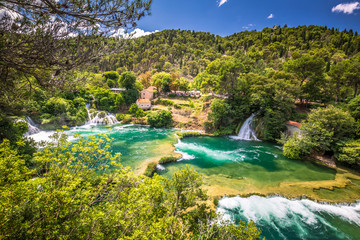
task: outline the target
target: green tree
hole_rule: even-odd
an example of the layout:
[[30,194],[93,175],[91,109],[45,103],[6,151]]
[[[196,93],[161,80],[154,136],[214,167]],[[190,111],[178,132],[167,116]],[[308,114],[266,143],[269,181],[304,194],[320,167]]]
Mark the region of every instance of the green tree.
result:
[[171,76],[169,73],[161,72],[153,75],[152,80],[153,78],[153,85],[157,88],[158,92],[160,89],[163,91],[169,92],[170,90],[171,82],[172,84]]
[[337,153],[336,158],[339,162],[347,164],[352,166],[356,166],[359,167],[360,165],[360,140],[352,140],[345,142],[340,148],[338,154]]
[[345,141],[350,140],[354,137],[355,133],[356,122],[349,113],[333,106],[328,106],[330,107],[315,109],[308,115],[308,119],[301,125],[301,136],[295,136],[289,139],[284,145],[284,155],[290,158],[300,159],[302,157],[314,152],[318,154],[323,154],[326,152],[333,154],[337,153],[339,149],[339,144]]
[[211,112],[208,116],[208,120],[210,120],[213,124],[215,128],[216,129],[217,129],[221,126],[225,126],[229,124],[232,120],[232,113],[231,106],[224,100],[219,99],[215,99],[211,104],[210,108]]
[[305,98],[309,98],[310,100],[314,100],[319,99],[320,92],[319,88],[323,82],[324,78],[325,63],[323,59],[317,57],[303,56],[295,60],[291,60],[285,63],[284,67],[286,71],[294,74],[298,81],[298,85],[299,85],[302,91],[301,95],[299,96],[300,100]]
[[153,127],[171,127],[172,123],[172,115],[170,111],[163,110],[159,110],[161,111],[148,115],[148,124]]
[[126,90],[134,89],[135,87],[136,77],[133,72],[125,72],[120,75],[119,84],[121,86],[125,88],[126,88]]

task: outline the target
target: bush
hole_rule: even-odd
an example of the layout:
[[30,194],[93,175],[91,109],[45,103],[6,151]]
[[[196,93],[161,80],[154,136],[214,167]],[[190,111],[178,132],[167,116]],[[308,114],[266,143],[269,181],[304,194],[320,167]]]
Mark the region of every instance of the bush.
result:
[[167,156],[169,157],[162,157],[159,162],[159,164],[164,164],[174,162],[178,162],[176,161],[180,158],[172,156]]
[[131,115],[126,114],[125,116],[124,114],[124,117],[122,121],[122,123],[130,123],[131,121]]
[[291,159],[295,159],[300,160],[305,156],[309,155],[310,154],[312,149],[312,145],[310,141],[298,137],[298,135],[294,135],[294,136],[288,139],[285,143],[283,149],[283,155]]
[[187,137],[202,136],[205,134],[198,132],[176,132],[176,133],[179,137],[181,139]]
[[145,116],[145,115],[144,111],[140,108],[136,111],[135,117],[136,115],[136,118],[140,118]]
[[360,166],[360,141],[359,139],[357,140],[351,140],[346,142],[340,147],[339,152],[336,156],[337,160],[340,162],[348,164],[354,166]]
[[46,102],[42,112],[50,114],[54,116],[56,115],[60,115],[67,112],[69,110],[70,106],[69,102],[66,100],[62,98],[51,97],[47,102],[46,100]]
[[235,124],[231,124],[231,125],[225,127],[221,126],[220,127],[220,128],[215,131],[214,134],[216,136],[225,136],[234,134],[236,129],[236,125]]
[[150,163],[147,167],[145,171],[144,175],[148,177],[152,177],[156,171],[157,167],[157,163]]
[[172,116],[171,112],[164,110],[162,110],[158,112],[150,115],[148,117],[148,124],[153,127],[171,127],[172,123]]
[[135,103],[131,104],[131,105],[129,109],[129,113],[133,115],[135,115],[138,110],[139,109],[140,109],[136,103]]
[[116,114],[116,118],[118,121],[122,121],[125,117],[125,114]]

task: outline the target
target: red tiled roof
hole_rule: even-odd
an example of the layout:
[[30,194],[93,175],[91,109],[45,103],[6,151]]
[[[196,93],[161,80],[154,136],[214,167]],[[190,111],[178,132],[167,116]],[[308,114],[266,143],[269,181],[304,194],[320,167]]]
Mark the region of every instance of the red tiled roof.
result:
[[140,103],[150,103],[152,102],[148,99],[138,99],[137,101]]
[[287,121],[286,124],[289,125],[300,128],[301,127],[301,123],[300,123],[293,121]]

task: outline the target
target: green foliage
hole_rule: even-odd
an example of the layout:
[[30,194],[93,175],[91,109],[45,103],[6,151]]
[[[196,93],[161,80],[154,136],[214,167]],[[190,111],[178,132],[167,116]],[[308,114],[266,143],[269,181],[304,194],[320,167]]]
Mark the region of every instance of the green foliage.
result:
[[264,135],[263,133],[264,140],[273,141],[280,138],[281,132],[282,132],[286,130],[286,126],[285,121],[286,123],[286,118],[283,113],[279,111],[275,111],[271,109],[266,109],[265,115],[264,118]]
[[215,129],[217,129],[221,126],[225,126],[229,124],[232,120],[232,111],[231,107],[227,102],[226,100],[216,99],[211,103],[210,110],[211,108],[211,112],[208,116],[208,118],[213,124]]
[[118,81],[119,77],[119,76],[118,72],[114,71],[109,71],[104,73],[104,76],[106,79],[110,79],[116,82]]
[[355,121],[348,112],[342,110],[334,107],[330,106],[326,108],[321,108],[313,110],[308,116],[307,121],[302,125],[301,129],[303,133],[315,146],[315,151],[331,151],[336,152],[337,148],[337,143],[354,137]]
[[136,103],[132,103],[134,104],[131,104],[129,111],[130,114],[135,115],[137,111],[139,108],[137,104]]
[[35,142],[30,138],[23,136],[28,130],[28,125],[25,120],[21,120],[11,119],[7,117],[0,114],[0,142],[7,140],[9,140],[11,148],[19,154],[25,161],[26,167],[32,166],[32,156],[34,152],[35,154],[36,149]]
[[24,181],[28,179],[29,171],[25,164],[25,162],[18,154],[16,150],[13,150],[8,139],[4,139],[0,145],[0,169],[1,173],[0,180],[0,190],[9,186],[16,183]]
[[120,75],[119,84],[119,85],[127,89],[127,90],[136,88],[135,87],[136,77],[133,72],[124,72]]
[[200,132],[189,131],[183,132],[178,132],[180,131],[176,132],[176,135],[181,139],[187,137],[201,136],[205,135],[204,134]]
[[178,157],[170,156],[166,157],[162,157],[159,161],[159,164],[164,164],[173,162],[177,162],[179,159]]
[[283,155],[291,159],[295,159],[300,160],[304,157],[310,154],[313,146],[312,142],[308,139],[301,138],[301,137],[296,134],[292,137],[288,139],[285,143],[283,147]]
[[339,151],[337,155],[336,154],[336,158],[339,162],[347,164],[352,166],[356,166],[359,167],[360,165],[360,141],[359,139],[357,140],[350,140],[340,145],[342,145],[339,149]]
[[[241,236],[247,239],[255,239],[259,237],[260,231],[250,222],[247,226],[242,223],[238,226],[232,223],[221,225],[216,224],[216,216],[214,212],[199,202],[208,199],[201,187],[202,182],[201,177],[198,173],[188,167],[173,174],[169,180],[156,174],[151,178],[143,176],[136,176],[127,168],[123,168],[119,165],[120,155],[110,155],[110,140],[106,134],[98,137],[81,138],[75,143],[67,143],[65,134],[59,132],[53,137],[55,141],[36,154],[34,159],[37,163],[37,178],[30,179],[32,171],[25,167],[24,162],[10,146],[6,140],[0,146],[0,168],[3,174],[0,178],[0,217],[2,221],[0,228],[3,239],[81,239],[85,238],[98,239],[146,239],[150,236],[155,239],[204,239],[211,235],[215,239],[232,239],[236,236]],[[156,164],[152,164],[152,169],[156,168]]]
[[134,103],[130,106],[129,113],[138,118],[143,117],[145,115],[143,110],[141,108],[140,109],[136,103]]
[[297,96],[301,99],[310,99],[317,100],[322,98],[320,89],[324,82],[324,78],[325,64],[324,60],[322,58],[316,57],[303,56],[297,59],[288,61],[284,67],[288,72],[293,73],[297,80],[301,90],[300,96]]
[[310,154],[311,152],[315,152],[322,154],[325,152],[329,152],[335,154],[339,151],[339,143],[350,140],[354,137],[356,124],[355,120],[351,117],[349,113],[340,109],[330,106],[326,108],[319,108],[314,110],[309,114],[306,122],[301,125],[301,136],[296,135],[287,140],[287,141],[284,145],[284,155],[290,158],[296,159],[300,159],[305,156]]
[[221,126],[213,133],[215,137],[216,136],[225,136],[235,134],[236,125],[235,124],[231,124],[225,127]]
[[171,76],[169,73],[161,72],[153,75],[152,80],[153,78],[153,85],[158,88],[157,89],[162,91],[165,92],[165,93],[170,91],[170,86],[172,81]]
[[148,124],[153,127],[171,127],[172,125],[172,115],[170,111],[163,110],[159,110],[161,111],[148,115]]
[[115,71],[109,71],[104,73],[104,76],[106,80],[107,85],[111,88],[114,88],[118,86],[119,74]]
[[115,112],[116,108],[116,103],[119,102],[121,103],[121,97],[118,97],[119,94],[114,93],[109,90],[109,89],[102,88],[98,88],[92,91],[92,92],[96,102],[97,109],[110,112]]
[[156,171],[157,167],[157,163],[151,162],[153,163],[149,163],[144,173],[144,175],[148,177],[152,177]]
[[46,102],[43,108],[42,112],[50,114],[54,116],[63,114],[70,110],[70,106],[69,102],[62,98],[51,97],[47,102]]
[[352,116],[353,117],[358,120],[360,119],[360,95],[356,97],[349,102],[347,106],[348,106],[349,109]]
[[131,89],[127,90],[128,91],[122,93],[123,99],[125,103],[126,106],[130,106],[131,104],[136,102],[136,101],[140,96],[140,92],[136,89]]

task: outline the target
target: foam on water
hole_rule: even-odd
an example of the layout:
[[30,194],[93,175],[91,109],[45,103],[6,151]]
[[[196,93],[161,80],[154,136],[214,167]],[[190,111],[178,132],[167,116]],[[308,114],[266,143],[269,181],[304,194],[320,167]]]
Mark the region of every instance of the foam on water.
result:
[[[198,144],[192,143],[185,143],[180,140],[179,141],[175,146],[179,151],[183,153],[185,152],[196,153],[201,154],[216,160],[224,161],[233,159],[232,155],[223,151],[217,150],[213,150],[204,146]],[[184,154],[189,158],[187,159],[194,159],[193,155],[188,153],[188,155]]]
[[35,142],[39,142],[43,141],[48,142],[52,142],[51,138],[50,140],[50,136],[51,136],[55,133],[57,132],[55,131],[40,131],[40,132],[33,134],[29,136],[30,138],[34,139]]
[[[296,231],[296,235],[290,239],[309,239],[316,229],[319,231],[332,230],[337,235],[348,238],[346,234],[341,231],[338,226],[333,224],[334,220],[346,222],[351,225],[355,224],[360,227],[360,202],[350,205],[333,204],[318,203],[307,199],[299,200],[292,200],[281,197],[268,197],[252,196],[247,198],[237,197],[225,197],[219,201],[217,212],[223,215],[224,220],[235,219],[252,220],[261,228],[267,229],[266,232],[276,232],[278,237],[286,238],[289,234],[288,231]],[[265,237],[272,239],[274,235]]]
[[275,158],[280,157],[276,154],[266,150],[261,147],[253,149],[242,148],[238,148],[234,150],[222,150],[212,149],[205,144],[200,144],[188,142],[182,142],[180,139],[176,145],[175,143],[176,152],[180,153],[184,156],[179,160],[190,160],[195,159],[196,155],[201,155],[209,159],[217,161],[226,161],[241,162],[247,160],[251,161],[254,160],[260,160],[260,154],[272,156],[270,157]]
[[158,165],[156,166],[158,170],[162,171],[166,170],[165,167],[160,164],[156,164]]

